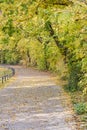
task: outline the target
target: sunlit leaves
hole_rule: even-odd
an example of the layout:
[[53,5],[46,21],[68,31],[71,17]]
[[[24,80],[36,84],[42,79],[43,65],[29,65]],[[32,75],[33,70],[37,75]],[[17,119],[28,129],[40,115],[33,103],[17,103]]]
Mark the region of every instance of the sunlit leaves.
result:
[[[0,48],[5,48],[5,61],[6,63],[11,62],[12,64],[14,60],[16,63],[21,60],[27,65],[32,65],[32,66],[36,65],[39,69],[47,69],[54,70],[52,71],[58,70],[58,62],[65,57],[69,70],[69,84],[71,88],[69,88],[74,90],[78,88],[79,88],[79,86],[86,90],[86,86],[87,82],[86,83],[87,67],[87,57],[86,59],[87,53],[87,45],[86,47],[87,41],[87,6],[85,2],[81,2],[76,0],[72,0],[72,2],[68,0],[20,0],[3,0],[1,4],[0,11],[1,9],[0,22],[1,20],[0,27]],[[62,53],[63,57],[59,59],[59,56],[60,58]]]

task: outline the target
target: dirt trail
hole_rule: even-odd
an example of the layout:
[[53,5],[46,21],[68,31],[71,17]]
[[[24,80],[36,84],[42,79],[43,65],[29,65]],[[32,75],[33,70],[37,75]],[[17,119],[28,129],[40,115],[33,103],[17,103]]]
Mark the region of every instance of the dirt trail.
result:
[[66,105],[67,99],[62,93],[62,91],[61,87],[57,86],[52,79],[52,78],[48,73],[44,72],[40,72],[36,70],[23,68],[18,66],[15,67],[16,73],[16,80],[5,88],[4,89],[0,89],[0,130],[78,130],[80,129],[76,128],[77,126],[73,116],[73,112],[70,107]]

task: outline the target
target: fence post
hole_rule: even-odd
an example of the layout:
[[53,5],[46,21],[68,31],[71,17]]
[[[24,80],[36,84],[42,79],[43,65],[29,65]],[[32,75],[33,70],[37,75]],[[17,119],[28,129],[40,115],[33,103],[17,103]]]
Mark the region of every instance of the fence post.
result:
[[6,75],[6,80],[8,80],[8,75]]
[[8,70],[11,70],[11,73],[9,74],[3,75],[1,78],[2,85],[3,83],[5,83],[3,82],[9,79],[9,78],[15,75],[15,69],[14,68],[10,68],[9,66]]
[[4,78],[6,82],[6,74],[4,77]]
[[2,85],[3,83],[3,76],[2,78]]

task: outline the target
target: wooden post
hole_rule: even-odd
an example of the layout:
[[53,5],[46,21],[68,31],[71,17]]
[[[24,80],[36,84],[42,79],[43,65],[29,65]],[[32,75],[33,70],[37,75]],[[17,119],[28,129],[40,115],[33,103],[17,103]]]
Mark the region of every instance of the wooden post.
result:
[[2,85],[3,83],[3,76],[2,78]]
[[4,79],[6,82],[6,76],[5,74]]
[[6,83],[6,79],[7,80],[11,77],[15,75],[15,70],[12,68],[7,68],[11,70],[11,73],[5,75],[5,73],[1,78],[0,76],[2,84],[3,84],[5,80]]

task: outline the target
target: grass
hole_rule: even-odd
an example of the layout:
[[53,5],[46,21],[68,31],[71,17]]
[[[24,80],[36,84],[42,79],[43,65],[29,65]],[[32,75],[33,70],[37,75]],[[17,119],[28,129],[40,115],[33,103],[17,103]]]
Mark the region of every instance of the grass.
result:
[[73,106],[74,110],[75,113],[78,120],[79,120],[82,127],[82,130],[86,130],[87,128],[87,96],[86,95],[84,96],[82,92],[82,91],[79,90],[75,91],[69,91],[67,88],[67,81],[65,85],[63,85],[64,89],[67,93],[68,94],[69,94],[71,98],[71,102]]
[[0,81],[0,89],[1,89],[8,86],[10,84],[15,81],[15,79],[17,78],[14,77],[10,78],[10,80],[8,80],[2,84]]
[[7,68],[0,67],[0,77],[1,77],[7,74],[11,73],[11,70]]
[[7,68],[0,67],[0,77],[4,76],[4,75],[12,73],[11,72],[11,70]]
[[5,68],[0,68],[0,77],[4,75],[6,73],[7,69]]

